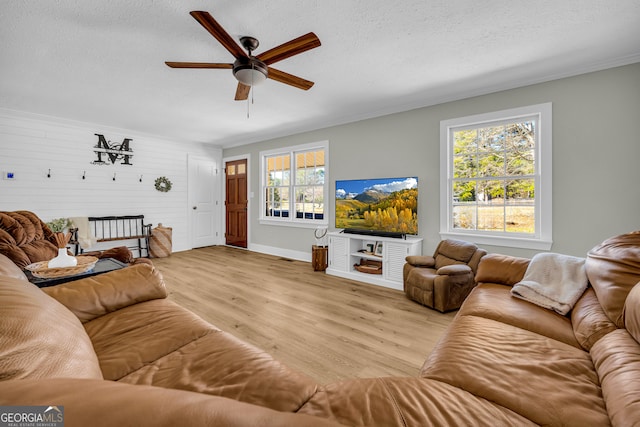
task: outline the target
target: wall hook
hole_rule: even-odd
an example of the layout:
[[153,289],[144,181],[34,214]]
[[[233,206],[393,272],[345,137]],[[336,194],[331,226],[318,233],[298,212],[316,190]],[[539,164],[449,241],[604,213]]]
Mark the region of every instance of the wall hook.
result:
[[85,180],[86,178],[86,171],[83,171],[82,179]]
[[140,175],[139,178],[139,182],[142,182],[142,179],[143,175]]
[[48,169],[48,172],[47,177],[50,178],[51,178],[51,169]]
[[116,181],[116,173],[114,173],[112,180],[115,181]]

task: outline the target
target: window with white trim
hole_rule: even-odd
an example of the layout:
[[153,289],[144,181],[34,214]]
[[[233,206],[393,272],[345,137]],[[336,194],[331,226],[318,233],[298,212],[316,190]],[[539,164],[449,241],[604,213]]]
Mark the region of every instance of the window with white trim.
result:
[[296,146],[261,152],[261,175],[262,195],[261,203],[262,207],[260,217],[261,223],[307,227],[314,227],[328,224],[325,200],[328,193],[327,182],[327,173],[328,143],[324,142]]
[[465,239],[482,244],[548,250],[552,243],[551,175],[552,113],[551,103],[537,105],[442,121],[440,130],[441,146],[441,238]]

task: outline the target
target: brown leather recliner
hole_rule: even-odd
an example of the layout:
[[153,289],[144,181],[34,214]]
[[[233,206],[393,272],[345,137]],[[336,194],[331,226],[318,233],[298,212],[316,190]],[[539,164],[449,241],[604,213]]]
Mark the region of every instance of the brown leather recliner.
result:
[[408,256],[403,269],[404,289],[407,297],[419,303],[442,312],[458,309],[475,285],[474,278],[480,260],[487,252],[468,242],[448,239],[440,242],[433,256]]
[[52,259],[59,253],[53,233],[49,228],[38,216],[31,212],[27,211],[16,211],[14,212],[0,212],[0,253],[6,256],[23,270],[28,264]]
[[[0,253],[6,256],[22,269],[32,263],[50,260],[58,255],[58,248],[54,234],[44,221],[31,211],[14,211],[12,212],[0,212]],[[82,254],[103,258],[110,257],[125,263],[135,263],[132,255],[128,248],[123,246],[103,251],[99,251]]]

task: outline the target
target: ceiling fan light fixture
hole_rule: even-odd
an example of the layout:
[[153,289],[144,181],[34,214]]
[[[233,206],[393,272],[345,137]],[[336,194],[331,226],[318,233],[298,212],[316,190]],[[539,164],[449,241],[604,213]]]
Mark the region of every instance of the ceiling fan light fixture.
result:
[[259,46],[259,42],[256,38],[249,36],[240,37],[241,48],[236,41],[207,11],[191,11],[190,15],[210,33],[235,59],[235,63],[219,63],[185,62],[165,61],[166,65],[172,68],[209,69],[232,69],[234,77],[238,80],[235,97],[236,101],[248,100],[249,95],[253,96],[252,86],[258,85],[269,78],[284,84],[304,90],[310,89],[314,83],[291,74],[271,68],[272,64],[321,46],[320,41],[313,31],[279,45],[255,56],[251,55]]
[[233,73],[236,79],[241,83],[248,86],[254,86],[266,81],[268,74],[268,68],[260,61],[254,58],[250,58],[249,62],[243,63],[237,60],[235,64],[234,62]]

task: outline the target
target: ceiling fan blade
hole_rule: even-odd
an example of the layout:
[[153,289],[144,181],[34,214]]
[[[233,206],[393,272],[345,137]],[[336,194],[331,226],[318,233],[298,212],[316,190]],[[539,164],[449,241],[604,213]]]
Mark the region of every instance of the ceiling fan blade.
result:
[[248,58],[247,54],[223,28],[207,11],[193,11],[189,13],[212,35],[236,58]]
[[321,43],[317,36],[312,32],[311,32],[290,41],[282,44],[258,55],[256,57],[266,64],[269,65],[282,60],[320,46]]
[[236,101],[242,100],[246,100],[248,97],[250,90],[251,86],[245,85],[239,82],[237,88],[235,98]]
[[207,63],[185,62],[178,62],[166,61],[165,64],[172,68],[189,68],[212,69],[232,69],[234,64],[226,63]]
[[311,88],[315,83],[304,79],[288,73],[269,67],[268,70],[268,78],[275,80],[279,82],[293,86],[303,90],[307,90]]

